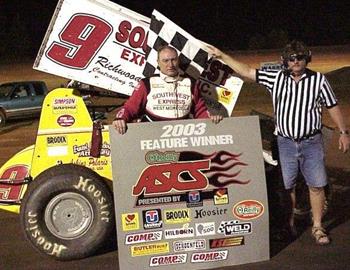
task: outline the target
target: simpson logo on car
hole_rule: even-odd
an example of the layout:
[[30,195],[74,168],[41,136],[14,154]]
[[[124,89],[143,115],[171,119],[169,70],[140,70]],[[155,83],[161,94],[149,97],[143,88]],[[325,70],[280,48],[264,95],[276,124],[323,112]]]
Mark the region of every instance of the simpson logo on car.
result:
[[194,237],[194,228],[192,227],[184,227],[182,228],[168,229],[164,231],[164,235],[165,239],[172,239],[181,238]]
[[213,262],[217,261],[226,260],[228,255],[228,250],[220,250],[222,251],[203,252],[197,253],[193,253],[191,257],[191,262],[194,263],[198,263]]
[[225,238],[211,239],[209,241],[209,245],[211,249],[218,248],[228,247],[235,246],[239,246],[244,245],[244,237],[242,236],[238,236],[236,237]]
[[121,218],[122,220],[122,225],[123,231],[138,230],[139,228],[139,217],[138,213],[125,213],[127,214],[122,214]]
[[146,232],[131,234],[126,235],[125,239],[125,243],[126,245],[137,244],[141,243],[148,242],[160,241],[162,238],[163,231],[154,231],[152,232]]
[[263,204],[258,201],[254,200],[246,200],[238,203],[234,205],[233,210],[233,215],[240,219],[246,220],[255,219],[261,216],[264,212],[264,208]]
[[141,256],[152,255],[165,253],[169,253],[169,243],[167,242],[159,242],[161,243],[147,244],[132,246],[131,249],[131,255],[132,257]]
[[244,234],[248,234],[252,233],[252,223],[250,222],[241,223],[240,221],[236,220],[233,220],[229,221],[222,221],[218,229],[218,233],[221,234],[229,235]]
[[192,239],[194,240],[189,240],[177,241],[173,242],[173,248],[174,252],[178,252],[191,251],[205,250],[206,248],[206,240],[204,239]]
[[191,221],[190,214],[190,209],[173,209],[169,210],[164,210],[164,219],[165,223],[169,224],[184,223],[189,222]]
[[196,232],[196,236],[202,236],[211,235],[215,235],[215,222],[206,222],[204,223],[197,223],[195,224]]
[[68,127],[72,126],[75,122],[75,118],[73,116],[69,115],[62,115],[57,118],[57,124],[61,126],[62,127]]
[[170,265],[177,264],[182,264],[186,262],[187,260],[187,254],[175,254],[173,255],[167,255],[151,257],[150,261],[150,265],[151,267],[158,266]]
[[160,228],[162,227],[162,223],[161,210],[159,209],[153,209],[149,210],[145,210],[142,212],[143,216],[143,223],[144,229],[151,229]]
[[77,112],[77,99],[75,98],[55,98],[53,101],[52,110],[53,108],[53,113],[57,114],[68,113],[73,113]]

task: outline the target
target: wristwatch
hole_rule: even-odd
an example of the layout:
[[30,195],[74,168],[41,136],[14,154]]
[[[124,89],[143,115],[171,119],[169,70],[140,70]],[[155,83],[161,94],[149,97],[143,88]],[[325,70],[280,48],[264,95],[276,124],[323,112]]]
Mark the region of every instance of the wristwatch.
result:
[[350,135],[349,130],[340,130],[340,134],[342,135],[343,134],[349,135],[349,133]]

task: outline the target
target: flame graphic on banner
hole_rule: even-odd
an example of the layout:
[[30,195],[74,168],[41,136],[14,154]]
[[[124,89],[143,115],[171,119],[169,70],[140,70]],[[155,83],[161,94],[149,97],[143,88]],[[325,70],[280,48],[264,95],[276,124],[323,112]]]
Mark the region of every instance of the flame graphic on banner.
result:
[[[228,171],[232,169],[236,169],[237,166],[247,166],[248,164],[240,161],[239,158],[242,153],[238,154],[233,154],[229,152],[225,151],[221,151],[210,154],[203,154],[199,152],[191,151],[184,151],[180,153],[179,160],[180,161],[198,160],[209,159],[211,162],[211,166],[209,171],[205,172],[206,177],[207,177],[210,184],[214,186],[219,188],[224,187],[231,184],[240,184],[244,185],[249,183],[251,180],[240,180],[236,178],[241,172],[240,168],[234,172],[230,173]],[[184,172],[181,176],[185,179],[191,179],[191,177]]]

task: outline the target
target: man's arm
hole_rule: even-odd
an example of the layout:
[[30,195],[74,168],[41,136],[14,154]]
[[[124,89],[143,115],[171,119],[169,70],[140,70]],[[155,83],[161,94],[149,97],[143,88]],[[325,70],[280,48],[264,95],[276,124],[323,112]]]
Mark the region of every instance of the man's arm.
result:
[[209,45],[207,45],[208,51],[209,49],[209,54],[213,56],[213,57],[221,60],[227,64],[230,67],[237,73],[243,77],[247,78],[254,81],[256,80],[256,70],[248,65],[244,63],[238,61],[232,58],[232,57],[213,46]]
[[123,134],[127,131],[127,123],[137,118],[144,109],[146,105],[147,97],[147,90],[145,85],[143,81],[141,80],[134,90],[132,94],[129,98],[124,105],[121,110],[119,110],[112,124],[118,132],[118,133]]
[[344,119],[340,110],[339,105],[337,105],[335,106],[327,109],[332,119],[335,123],[341,132],[339,139],[339,149],[343,151],[344,153],[348,151],[350,146],[350,135],[343,133],[347,130],[345,124]]

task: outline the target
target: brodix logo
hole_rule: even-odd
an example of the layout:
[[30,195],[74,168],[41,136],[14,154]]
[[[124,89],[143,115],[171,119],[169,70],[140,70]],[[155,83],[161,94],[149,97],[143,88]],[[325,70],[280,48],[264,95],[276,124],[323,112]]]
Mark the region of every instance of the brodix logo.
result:
[[240,219],[244,220],[248,220],[257,218],[261,216],[264,212],[264,208],[263,204],[258,201],[252,200],[246,200],[238,203],[234,205],[233,210],[233,215]]

